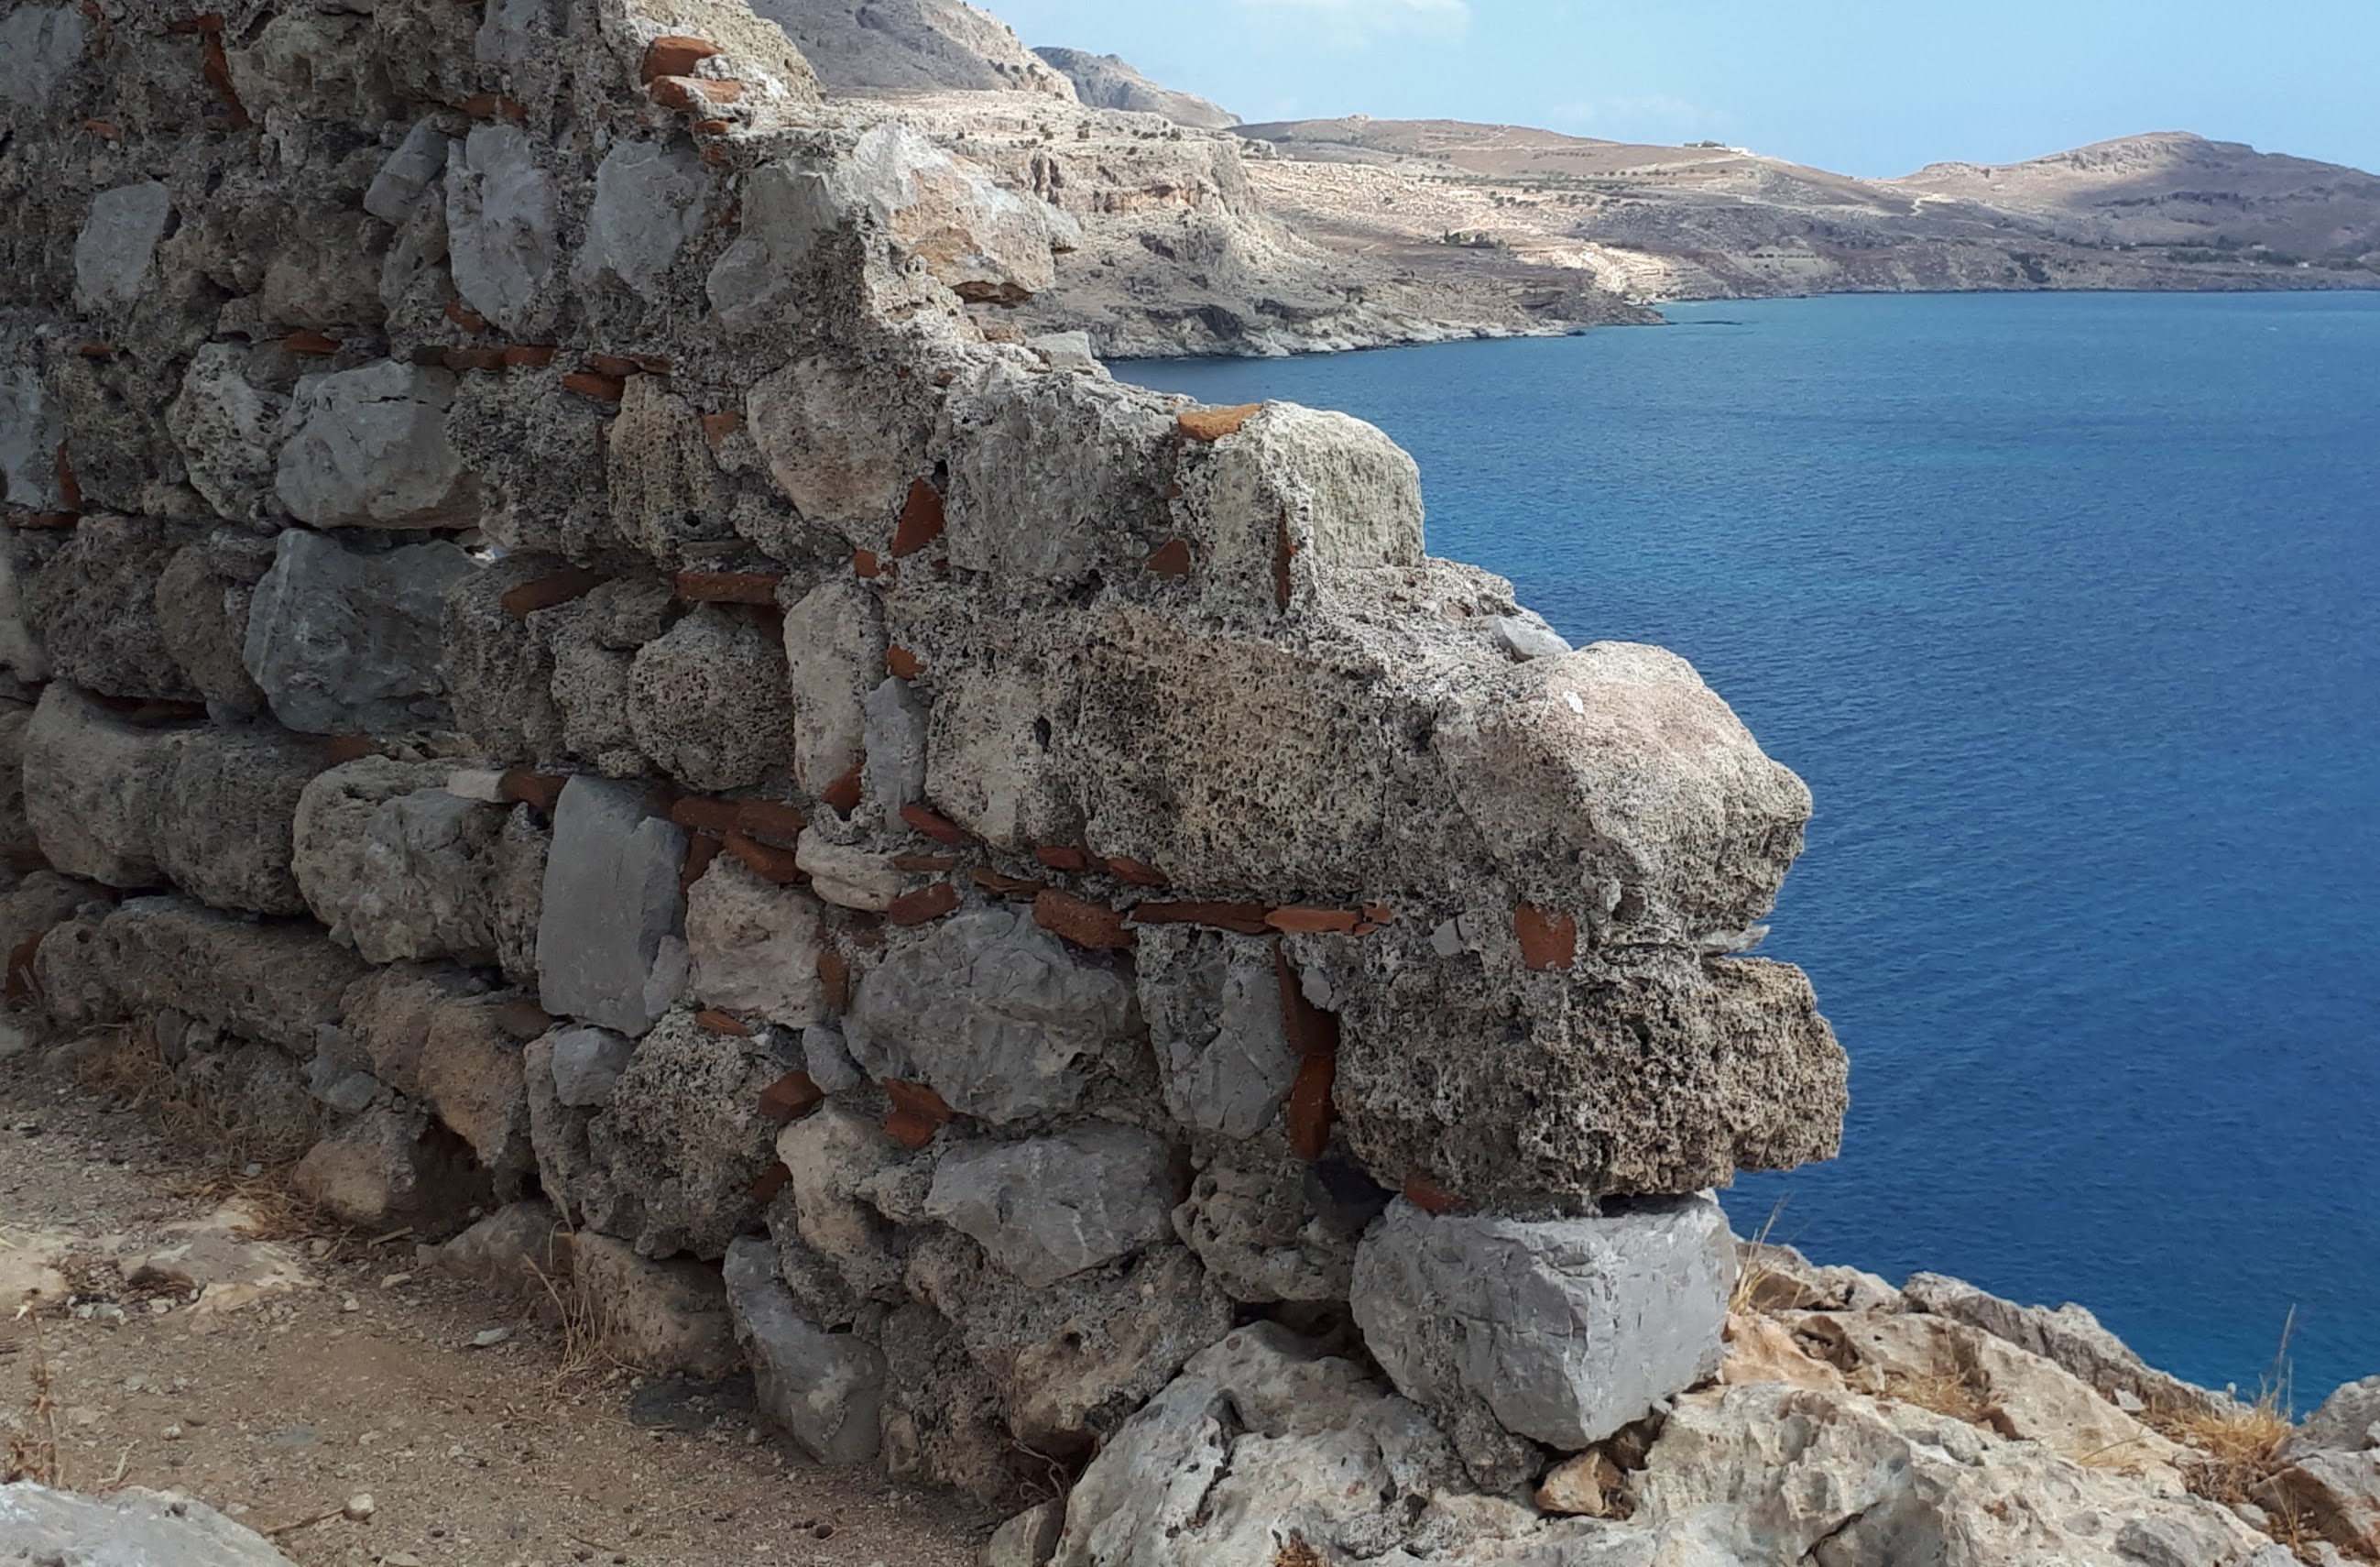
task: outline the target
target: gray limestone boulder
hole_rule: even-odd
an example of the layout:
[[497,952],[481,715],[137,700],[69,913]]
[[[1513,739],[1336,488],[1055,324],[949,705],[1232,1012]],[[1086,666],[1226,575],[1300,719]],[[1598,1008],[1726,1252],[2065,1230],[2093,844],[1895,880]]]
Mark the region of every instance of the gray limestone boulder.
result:
[[426,117],[413,125],[396,147],[391,151],[365,190],[362,204],[366,212],[395,227],[404,225],[445,170],[450,138],[431,120]]
[[125,1004],[135,1012],[171,1009],[232,1034],[277,1045],[302,1060],[314,1052],[318,1027],[340,1021],[345,990],[364,966],[310,921],[257,921],[179,898],[152,896],[130,899],[106,917],[101,931],[109,975]]
[[638,747],[656,766],[695,791],[716,792],[751,787],[782,771],[790,762],[791,715],[785,653],[755,617],[717,605],[698,606],[635,654],[629,672],[627,715]]
[[2342,1385],[2311,1415],[2307,1416],[2284,1451],[2284,1457],[2297,1459],[2325,1451],[2350,1453],[2380,1451],[2380,1375]]
[[577,1017],[631,1037],[641,1036],[674,1003],[686,986],[687,963],[680,874],[687,845],[685,830],[648,812],[641,789],[580,775],[565,784],[555,810],[553,838],[547,860],[537,945],[541,1005],[551,1014]]
[[1531,1221],[1454,1214],[1433,1216],[1401,1199],[1359,1247],[1349,1300],[1366,1345],[1404,1395],[1439,1409],[1480,1404],[1507,1431],[1568,1452],[1581,1450],[1645,1415],[1656,1404],[1716,1372],[1736,1264],[1731,1233],[1716,1200],[1706,1197],[1648,1201],[1604,1217]]
[[[99,1500],[47,1488],[27,1479],[0,1488],[0,1561],[68,1564],[78,1567],[295,1567],[268,1539],[203,1504],[178,1495],[129,1487]],[[14,43],[0,28],[0,48]],[[0,75],[0,96],[8,79]]]
[[478,486],[446,432],[445,417],[456,391],[453,376],[444,370],[384,360],[353,370],[305,377],[297,383],[287,412],[275,472],[274,492],[291,515],[317,528],[417,528],[468,526],[478,521]]
[[904,808],[922,798],[927,768],[929,706],[921,700],[909,682],[889,676],[869,694],[865,702],[863,788],[867,801],[888,820],[896,819]]
[[89,20],[76,6],[18,6],[0,20],[0,100],[31,111],[41,109],[52,88],[83,55]]
[[[66,504],[59,486],[56,453],[67,433],[62,408],[44,384],[39,370],[30,366],[14,366],[0,370],[0,500],[30,510],[55,511]],[[0,30],[38,11],[34,7],[20,7],[0,22]]]
[[554,1095],[563,1106],[582,1109],[600,1109],[609,1103],[614,1087],[635,1052],[636,1043],[625,1037],[600,1027],[585,1026],[559,1030],[550,1037],[551,1063],[549,1068]]
[[169,657],[209,705],[209,714],[218,722],[253,718],[266,710],[266,698],[246,668],[244,654],[255,587],[273,565],[274,541],[223,529],[176,553],[159,575],[154,588],[154,606],[160,636]]
[[1195,1130],[1239,1139],[1253,1136],[1272,1124],[1296,1076],[1300,1060],[1286,1039],[1281,978],[1271,941],[1174,927],[1149,929],[1137,941],[1135,968],[1141,1006],[1162,1075],[1166,1107],[1177,1121]]
[[1026,1142],[967,1144],[947,1151],[936,1168],[926,1213],[978,1242],[1001,1267],[1029,1286],[1044,1286],[1128,1254],[1168,1235],[1174,1198],[1169,1151],[1160,1138],[1136,1129],[1094,1123]]
[[257,586],[252,599],[243,657],[248,670],[285,727],[313,734],[403,732],[441,717],[439,645],[443,593],[476,569],[464,551],[446,541],[419,543],[371,555],[351,552],[323,535],[294,528],[280,535],[273,565]]
[[2069,1303],[2055,1309],[2021,1306],[1990,1294],[1965,1282],[1936,1274],[1912,1274],[1900,1291],[1910,1307],[1973,1327],[2051,1361],[2091,1385],[2110,1401],[2135,1400],[2133,1406],[2165,1414],[2222,1415],[2236,1407],[2227,1396],[2192,1385],[2147,1365],[2084,1307]]
[[446,957],[486,966],[497,962],[501,901],[498,887],[511,811],[506,806],[460,797],[446,788],[447,767],[369,757],[323,771],[307,785],[295,811],[295,878],[315,917],[367,960],[378,964]]
[[79,309],[94,313],[132,304],[145,292],[153,278],[151,265],[173,209],[172,198],[164,184],[152,181],[116,187],[96,194],[74,247],[75,300]]
[[593,200],[587,218],[586,236],[573,270],[574,279],[584,285],[609,276],[649,300],[660,300],[664,278],[686,245],[696,237],[705,219],[710,188],[701,162],[690,152],[650,141],[624,140],[615,143],[595,170]]
[[162,793],[172,758],[171,735],[120,719],[62,681],[45,687],[22,736],[24,809],[45,858],[57,869],[124,889],[153,886],[164,878],[156,862],[152,833],[161,810]]
[[178,549],[193,540],[194,530],[182,525],[114,516],[83,519],[52,557],[21,582],[22,604],[56,674],[88,688],[115,697],[182,700],[200,695],[169,652],[155,601],[160,580]]
[[181,889],[214,906],[268,916],[303,915],[309,907],[293,870],[295,823],[304,792],[324,766],[319,745],[266,726],[241,730],[212,727],[173,735],[160,778],[160,808],[171,814],[155,824],[152,836],[156,865]]
[[828,1332],[800,1317],[792,1294],[778,1275],[775,1247],[765,1239],[743,1236],[729,1245],[723,1264],[728,1304],[737,1340],[753,1372],[759,1409],[814,1459],[828,1464],[865,1464],[876,1458],[880,1439],[880,1403],[887,1369],[883,1355],[874,1345],[854,1334]]
[[522,128],[501,124],[475,126],[461,142],[449,145],[445,186],[445,213],[451,265],[456,289],[467,304],[508,333],[527,332],[539,319],[541,296],[559,260],[557,197],[551,178],[540,164],[534,142]]
[[954,1108],[999,1124],[1076,1108],[1100,1055],[1140,1031],[1135,997],[1129,983],[1099,959],[1079,956],[1016,909],[983,907],[965,910],[893,944],[857,987],[843,1032],[856,1061],[873,1076],[928,1082]]
[[704,1005],[741,1017],[794,1028],[807,1027],[823,1016],[824,990],[817,971],[822,949],[821,905],[808,892],[771,883],[731,856],[722,855],[687,891],[685,919],[692,997]]

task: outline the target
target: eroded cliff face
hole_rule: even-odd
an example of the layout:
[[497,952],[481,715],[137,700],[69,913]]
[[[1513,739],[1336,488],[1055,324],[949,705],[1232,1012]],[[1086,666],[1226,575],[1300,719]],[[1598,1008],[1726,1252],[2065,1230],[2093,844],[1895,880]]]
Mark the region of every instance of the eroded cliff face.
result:
[[[1048,289],[1065,217],[899,121],[831,108],[785,36],[734,4],[403,0],[337,13],[250,3],[227,15],[20,7],[0,171],[11,203],[0,370],[15,863],[3,913],[13,976],[58,1029],[111,1028],[321,1125],[297,1180],[349,1221],[446,1235],[499,1204],[457,1256],[500,1274],[565,1222],[589,1288],[673,1307],[619,1320],[639,1359],[709,1370],[741,1354],[791,1437],[819,1458],[1002,1496],[1091,1460],[1142,1478],[1084,1482],[1060,1549],[1067,1561],[1191,1562],[1261,1537],[1374,1559],[1645,1561],[1654,1535],[1516,1500],[1554,1460],[1616,1439],[1718,1366],[1737,1259],[1708,1186],[1835,1152],[1845,1062],[1799,971],[1742,955],[1800,847],[1810,799],[1680,659],[1635,645],[1567,646],[1487,573],[1427,556],[1414,463],[1368,425],[1286,405],[1209,410],[1116,383],[1071,346],[992,343],[977,320]],[[1300,1524],[1261,1486],[1330,1488],[1347,1452],[1381,1474]],[[1266,1452],[1269,1389],[1287,1390],[1297,1439]],[[1259,1500],[1220,1512],[1224,1466]],[[1364,1345],[1394,1387],[1328,1352]]]

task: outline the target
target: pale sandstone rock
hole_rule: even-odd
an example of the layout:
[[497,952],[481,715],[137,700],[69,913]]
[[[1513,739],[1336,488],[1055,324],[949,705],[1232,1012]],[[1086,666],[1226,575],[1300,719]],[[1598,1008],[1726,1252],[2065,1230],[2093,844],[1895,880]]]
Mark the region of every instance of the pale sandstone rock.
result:
[[152,838],[171,753],[168,733],[141,728],[116,717],[67,684],[54,683],[45,688],[23,735],[23,783],[26,813],[46,859],[58,869],[119,887],[147,887],[161,881]]
[[609,424],[604,440],[605,488],[613,534],[663,565],[672,565],[735,537],[731,512],[732,493],[718,469],[701,426],[690,405],[662,390],[660,377],[639,375],[626,378],[617,414]]
[[859,1194],[870,1180],[904,1164],[903,1152],[873,1122],[840,1105],[832,1103],[784,1128],[775,1138],[775,1154],[789,1173],[793,1232],[802,1243],[832,1264],[846,1289],[858,1297],[898,1296],[903,1259],[892,1227]]
[[184,546],[167,563],[156,580],[153,598],[159,634],[168,656],[208,705],[210,716],[218,722],[256,717],[267,709],[266,697],[245,667],[244,651],[255,586],[271,568],[276,548],[272,541],[221,529],[205,540]]
[[824,991],[818,977],[822,911],[817,899],[798,889],[777,887],[724,854],[687,890],[686,929],[691,969],[691,994],[705,1005],[747,1018],[800,1029],[821,1015]]
[[1390,1197],[1353,1166],[1333,1159],[1314,1164],[1293,1157],[1277,1133],[1261,1140],[1226,1145],[1204,1153],[1186,1197],[1172,1213],[1172,1227],[1235,1300],[1249,1302],[1337,1302],[1348,1297],[1358,1242],[1365,1228],[1384,1209]]
[[852,150],[844,176],[896,244],[920,259],[934,276],[968,301],[1016,305],[1050,287],[1055,280],[1052,248],[1057,232],[1048,207],[1035,198],[1002,188],[984,167],[942,150],[907,126],[895,121],[875,126],[862,135]]
[[1764,1315],[1737,1313],[1730,1315],[1725,1329],[1726,1352],[1717,1375],[1720,1384],[1730,1386],[1776,1382],[1827,1391],[1844,1391],[1846,1384],[1840,1369],[1806,1353],[1788,1326]]
[[489,994],[483,982],[463,971],[401,964],[376,970],[349,988],[343,997],[343,1028],[370,1063],[374,1077],[421,1103],[470,1148],[501,1201],[515,1197],[535,1169],[520,1045],[506,1035],[496,1014],[503,998]]
[[874,365],[853,365],[815,358],[799,360],[753,384],[746,401],[748,429],[780,490],[808,521],[832,528],[856,548],[880,551],[889,540],[892,520],[913,481],[931,470],[926,453],[935,411],[929,392]]
[[795,776],[805,792],[820,796],[862,761],[867,720],[866,700],[883,676],[886,648],[875,598],[862,584],[847,578],[823,583],[787,607],[783,626],[785,658],[791,673],[792,747]]
[[461,1229],[471,1208],[486,1206],[489,1188],[459,1139],[441,1135],[428,1116],[418,1109],[376,1104],[340,1132],[316,1145],[292,1171],[292,1183],[304,1197],[347,1223],[382,1228],[409,1225],[431,1238]]
[[567,1280],[571,1266],[568,1233],[554,1207],[540,1198],[529,1198],[508,1203],[442,1245],[422,1248],[428,1265],[449,1276],[475,1282],[534,1302],[544,1302],[549,1282]]
[[812,878],[812,888],[819,897],[838,906],[869,912],[884,912],[901,893],[903,875],[890,855],[836,843],[816,826],[806,828],[797,839],[796,867]]
[[601,1346],[619,1360],[652,1374],[712,1379],[727,1375],[740,1366],[723,1282],[718,1270],[687,1258],[654,1261],[608,1235],[581,1231],[570,1238],[573,1280],[594,1302]]

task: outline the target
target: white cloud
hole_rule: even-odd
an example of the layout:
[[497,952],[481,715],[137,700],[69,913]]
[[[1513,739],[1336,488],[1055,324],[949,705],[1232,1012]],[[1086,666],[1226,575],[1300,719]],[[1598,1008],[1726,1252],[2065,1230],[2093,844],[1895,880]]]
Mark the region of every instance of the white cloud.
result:
[[1466,31],[1473,17],[1468,0],[1233,0],[1241,10],[1263,17],[1318,26],[1337,43],[1358,47],[1378,37],[1396,35],[1457,36]]

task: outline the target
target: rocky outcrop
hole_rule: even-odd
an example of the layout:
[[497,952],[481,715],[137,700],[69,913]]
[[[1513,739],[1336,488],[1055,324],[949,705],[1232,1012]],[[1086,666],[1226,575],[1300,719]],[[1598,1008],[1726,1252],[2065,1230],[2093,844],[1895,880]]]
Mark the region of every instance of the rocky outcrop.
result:
[[1087,106],[1156,115],[1182,126],[1204,129],[1222,129],[1240,124],[1238,117],[1204,98],[1160,86],[1118,56],[1061,47],[1038,47],[1034,53],[1070,79],[1078,100]]
[[0,1487],[0,1540],[16,1559],[26,1561],[173,1562],[184,1567],[291,1567],[289,1561],[264,1537],[202,1504],[176,1495],[130,1488],[99,1500],[55,1490],[26,1481]]
[[922,91],[950,89],[1029,92],[1067,103],[1075,95],[1066,75],[1027,50],[1007,26],[987,11],[959,0],[763,0],[754,10],[783,27],[830,91],[840,93]]

